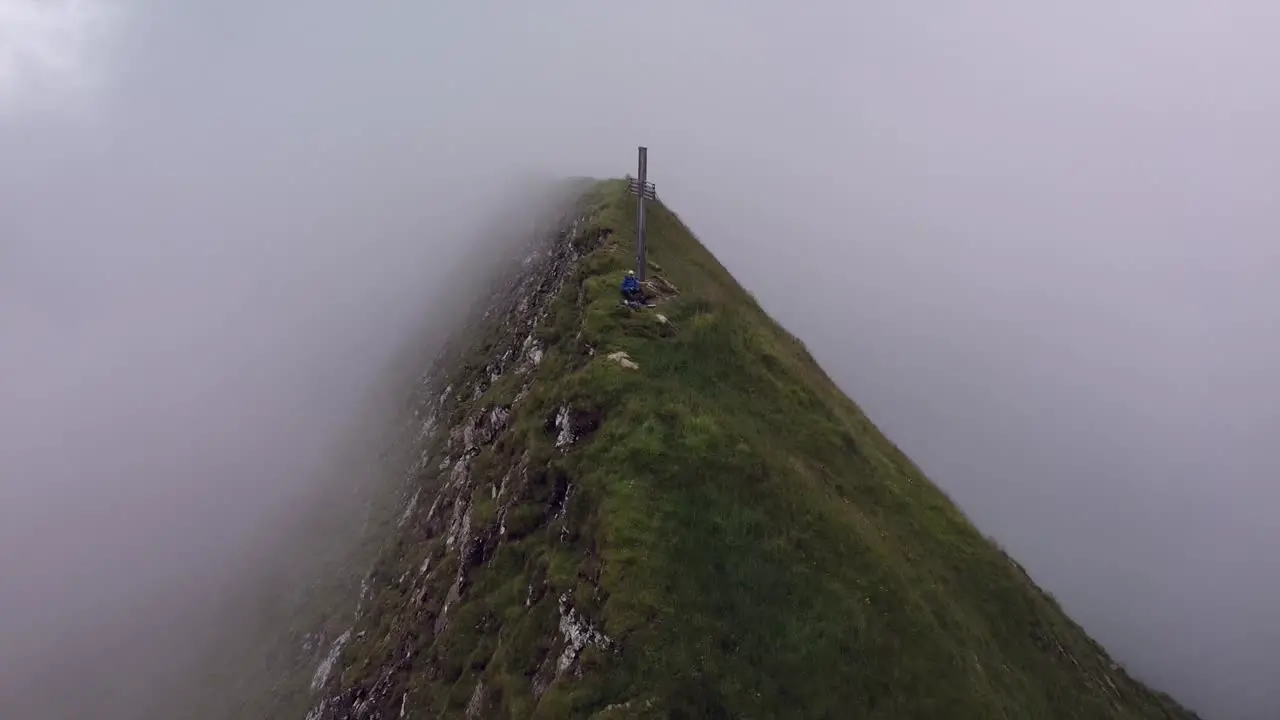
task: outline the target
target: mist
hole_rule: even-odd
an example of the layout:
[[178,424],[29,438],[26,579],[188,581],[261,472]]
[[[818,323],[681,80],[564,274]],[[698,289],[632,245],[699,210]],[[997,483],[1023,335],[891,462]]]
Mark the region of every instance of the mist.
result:
[[537,3],[395,4],[0,0],[0,708],[7,717],[139,717],[150,694],[182,695],[200,681],[183,660],[220,642],[228,594],[288,561],[269,540],[362,477],[335,470],[335,450],[393,414],[378,391],[406,343],[439,339],[497,253],[494,228],[518,229],[546,197],[547,178],[623,175],[644,143],[659,193],[894,440],[1128,669],[1212,718],[1280,716],[1272,649],[1280,642],[1280,530],[1267,520],[1278,464],[1266,444],[1280,429],[1277,206],[1280,91],[1271,79],[1280,11],[1263,2],[1089,2],[1057,7],[990,1],[950,7],[886,3]]

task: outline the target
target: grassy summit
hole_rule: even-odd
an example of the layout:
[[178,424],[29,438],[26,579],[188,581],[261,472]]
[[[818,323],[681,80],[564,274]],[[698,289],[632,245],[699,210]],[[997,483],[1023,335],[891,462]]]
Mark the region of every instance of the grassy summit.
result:
[[[797,340],[777,325],[666,207],[649,205],[651,273],[676,291],[652,309],[636,311],[619,304],[619,280],[633,261],[635,206],[622,181],[608,181],[587,192],[584,236],[596,237],[537,323],[541,360],[527,378],[508,372],[441,411],[449,423],[503,409],[505,432],[475,453],[450,519],[435,507],[405,532],[374,574],[373,611],[354,628],[368,639],[352,642],[334,692],[382,685],[391,705],[418,709],[414,717],[465,714],[482,717],[1179,718],[1195,716],[1126,675],[1014,562],[980,533],[830,380]],[[499,351],[495,329],[454,376],[451,388],[488,372],[486,358]],[[412,656],[390,676],[385,664],[400,651]],[[420,584],[404,590],[405,576],[433,567]],[[395,638],[415,637],[408,651]],[[455,459],[441,437],[439,452]]]

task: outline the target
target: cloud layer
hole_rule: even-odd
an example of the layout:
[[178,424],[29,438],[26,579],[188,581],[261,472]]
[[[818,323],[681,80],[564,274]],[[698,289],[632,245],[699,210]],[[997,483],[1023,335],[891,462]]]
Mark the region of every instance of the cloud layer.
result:
[[1280,11],[1267,2],[1088,2],[1050,8],[996,0],[923,10],[897,3],[783,2],[601,4],[597,2],[395,4],[120,1],[43,3],[0,0],[0,577],[0,710],[19,687],[29,716],[138,717],[160,670],[175,698],[192,679],[174,659],[193,645],[213,643],[220,627],[197,632],[236,581],[269,564],[262,540],[335,482],[331,450],[384,411],[367,400],[404,340],[444,322],[492,251],[490,227],[518,227],[529,178],[626,173],[644,143],[657,189],[775,315],[802,336],[834,376],[954,498],[1131,669],[1213,717],[1258,718],[1280,714],[1269,658],[1280,637],[1274,486],[1280,350],[1275,154],[1280,95],[1270,77]]
[[0,5],[0,107],[42,89],[84,89],[98,79],[105,59],[101,54],[113,31],[118,9],[110,0],[1,0]]

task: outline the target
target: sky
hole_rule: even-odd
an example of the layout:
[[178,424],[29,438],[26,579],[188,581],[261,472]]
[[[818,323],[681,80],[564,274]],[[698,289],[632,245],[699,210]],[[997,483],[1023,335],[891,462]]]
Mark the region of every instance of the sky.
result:
[[[207,626],[228,587],[269,563],[260,540],[331,486],[332,449],[371,416],[368,398],[406,338],[448,322],[495,251],[492,227],[519,227],[543,177],[627,173],[644,143],[658,192],[896,442],[1128,669],[1211,718],[1280,717],[1273,648],[1280,644],[1280,524],[1268,522],[1280,467],[1268,444],[1280,429],[1280,282],[1280,163],[1280,88],[1272,80],[1280,7],[1256,0],[1041,4],[982,0],[962,4],[721,1],[388,3],[113,0],[0,0],[0,577],[0,709],[23,687],[22,711],[57,719],[92,701],[102,718],[138,717],[148,677],[182,689],[181,654],[219,635]],[[49,674],[75,657],[75,689]]]

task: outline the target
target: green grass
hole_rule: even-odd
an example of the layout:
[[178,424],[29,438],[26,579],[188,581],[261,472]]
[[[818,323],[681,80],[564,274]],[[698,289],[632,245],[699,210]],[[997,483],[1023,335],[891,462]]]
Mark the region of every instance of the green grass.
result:
[[[668,209],[655,202],[648,215],[651,264],[681,292],[655,309],[635,312],[619,304],[618,283],[631,261],[636,211],[622,181],[608,181],[591,191],[592,228],[609,233],[607,242],[583,259],[537,332],[548,348],[532,391],[512,414],[513,427],[476,462],[473,523],[493,524],[498,508],[487,489],[524,456],[530,483],[505,518],[509,532],[461,601],[448,631],[432,645],[432,672],[414,681],[434,713],[457,714],[482,678],[493,713],[515,717],[1069,718],[1193,718],[1169,698],[1131,679],[871,423],[818,366],[799,341],[777,325]],[[587,648],[580,660],[581,676],[561,679],[536,700],[531,693],[536,674],[558,647],[556,596],[568,590],[576,607],[615,641],[615,651]],[[566,454],[553,451],[544,419],[565,403],[598,414],[600,427]],[[456,416],[489,402],[509,402],[517,384],[500,383]],[[620,349],[640,366],[628,371],[604,356]],[[548,507],[565,501],[564,519],[549,519]],[[452,579],[444,571],[435,579],[438,598]],[[548,585],[529,603],[529,588]]]
[[[1116,671],[1100,649],[887,440],[816,364],[800,342],[774,323],[669,210],[649,206],[649,258],[682,293],[656,310],[637,314],[618,305],[617,284],[630,261],[635,209],[618,182],[601,188],[603,211],[597,221],[623,250],[598,252],[584,263],[585,304],[578,314],[584,341],[600,349],[594,360],[559,384],[603,407],[606,421],[591,443],[570,457],[570,470],[598,501],[594,521],[603,560],[604,626],[626,648],[599,681],[618,697],[655,697],[666,715],[744,717],[1173,717],[1180,709]],[[601,356],[623,349],[641,366],[626,372]],[[667,314],[676,330],[664,338],[652,313]]]

